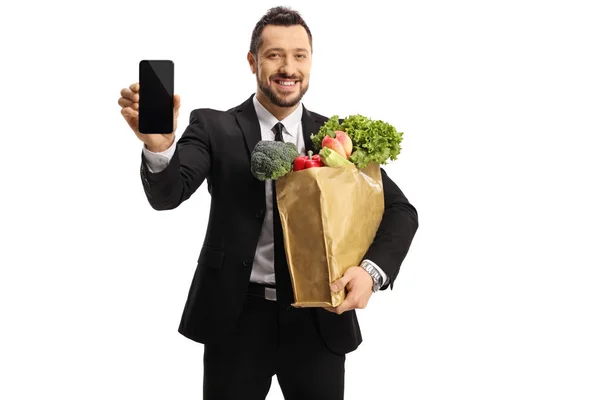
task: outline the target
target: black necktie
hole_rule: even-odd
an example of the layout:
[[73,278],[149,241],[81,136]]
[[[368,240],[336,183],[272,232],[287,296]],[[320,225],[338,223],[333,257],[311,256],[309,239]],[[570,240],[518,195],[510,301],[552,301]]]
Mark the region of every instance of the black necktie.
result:
[[283,124],[280,122],[278,122],[272,129],[275,134],[275,141],[279,141],[283,142]]
[[[277,301],[281,304],[288,305],[294,302],[293,293],[284,247],[282,227],[276,200],[276,188],[275,181],[272,181],[273,205],[273,222],[274,244],[274,263],[276,282]],[[274,126],[273,130],[275,134],[275,141],[279,141],[283,142],[283,125],[279,122]]]

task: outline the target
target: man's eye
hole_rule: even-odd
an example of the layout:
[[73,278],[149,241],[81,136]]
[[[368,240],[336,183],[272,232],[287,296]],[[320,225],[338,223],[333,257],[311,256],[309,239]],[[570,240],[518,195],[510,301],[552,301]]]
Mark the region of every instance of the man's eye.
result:
[[272,54],[268,56],[270,57],[268,58],[275,58],[279,56],[279,54]]
[[299,58],[306,58],[306,55],[302,54],[300,54],[295,57]]

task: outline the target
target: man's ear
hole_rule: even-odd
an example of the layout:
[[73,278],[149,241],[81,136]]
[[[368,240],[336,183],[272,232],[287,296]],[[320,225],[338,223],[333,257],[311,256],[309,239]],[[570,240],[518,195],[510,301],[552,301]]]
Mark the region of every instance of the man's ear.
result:
[[250,66],[251,70],[253,74],[256,74],[257,64],[256,66],[256,61],[252,53],[252,52],[249,51],[247,55],[247,59]]

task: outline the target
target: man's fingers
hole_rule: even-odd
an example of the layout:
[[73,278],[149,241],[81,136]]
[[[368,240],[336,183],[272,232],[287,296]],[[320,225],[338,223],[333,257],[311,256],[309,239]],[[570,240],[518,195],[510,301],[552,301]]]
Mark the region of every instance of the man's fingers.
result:
[[340,315],[348,310],[350,308],[344,307],[343,308],[341,304],[340,306],[339,306],[333,310],[333,312],[339,315]]
[[[119,104],[123,107],[132,107],[136,109],[140,106],[136,105],[132,106],[132,103],[139,103],[139,83],[134,83],[128,88],[123,88],[120,93],[123,100],[119,99]],[[173,100],[174,111],[177,113],[179,110],[181,103],[180,95],[175,94]]]
[[173,98],[174,110],[174,118],[178,118],[179,115],[179,111],[181,103],[180,96],[176,94],[175,94]]
[[332,307],[324,307],[324,309],[330,312],[338,314],[338,315],[351,309],[353,309],[357,307],[355,305],[356,301],[353,296],[349,296],[345,298],[345,300],[339,306],[334,308]]
[[178,119],[179,115],[180,106],[181,104],[181,100],[179,95],[175,94],[173,99],[174,107],[174,119]]
[[349,292],[344,301],[336,309],[336,313],[340,314],[349,310],[365,308],[360,300],[359,296],[353,292]]
[[138,95],[132,91],[128,88],[123,88],[120,93],[122,97],[131,101],[137,101],[134,96]]
[[331,291],[336,292],[340,291],[345,288],[347,284],[350,279],[350,277],[346,276],[346,275],[344,276],[333,283],[332,283],[331,287]]
[[124,98],[134,102],[139,102],[139,96],[138,92],[135,92],[133,91],[129,88],[123,88],[121,91],[121,96]]
[[[134,83],[128,88],[123,88],[121,91],[121,96],[118,101],[118,103],[122,108],[122,112],[123,116],[128,117],[137,117],[139,108],[139,83]],[[173,99],[174,111],[174,116],[176,119],[179,115],[179,111],[181,103],[180,95],[175,94]]]
[[336,310],[338,314],[342,314],[343,312],[347,311],[352,308],[354,308],[354,299],[349,296],[336,308]]
[[139,104],[137,103],[132,102],[132,101],[122,97],[120,99],[119,97],[118,104],[122,107],[129,107],[135,110],[136,110],[139,108]]
[[342,306],[340,305],[339,307],[335,308],[324,308],[328,311],[339,315],[343,313],[345,311],[340,308]]
[[137,117],[139,113],[137,112],[139,111],[134,110],[130,107],[125,107],[123,108],[122,108],[121,112],[124,117],[129,118]]

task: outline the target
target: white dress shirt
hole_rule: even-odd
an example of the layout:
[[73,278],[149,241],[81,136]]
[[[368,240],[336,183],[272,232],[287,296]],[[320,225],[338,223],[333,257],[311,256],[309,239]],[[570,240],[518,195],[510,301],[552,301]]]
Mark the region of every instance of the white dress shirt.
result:
[[[250,280],[253,282],[275,285],[274,262],[273,210],[272,197],[272,187],[271,180],[265,180],[266,211],[264,220],[256,251]],[[275,140],[275,134],[272,129],[279,122],[283,123],[283,141],[295,144],[300,154],[305,154],[305,147],[301,123],[303,108],[301,102],[294,111],[284,119],[280,121],[264,108],[257,99],[255,95],[253,98],[254,105],[260,126],[262,140]]]
[[[271,180],[265,180],[266,211],[253,263],[250,281],[258,283],[275,285],[274,255],[273,215],[272,192]],[[283,142],[294,143],[300,154],[305,154],[305,146],[302,128],[303,105],[300,103],[292,113],[280,121],[270,113],[254,96],[253,101],[260,126],[261,134],[261,140],[275,140],[275,134],[271,129],[279,122],[283,123]],[[147,161],[147,167],[151,173],[158,173],[168,166],[176,147],[176,140],[169,149],[159,153],[154,153],[143,147],[143,152]],[[367,260],[382,274],[384,285],[388,279],[384,271],[371,261]]]

